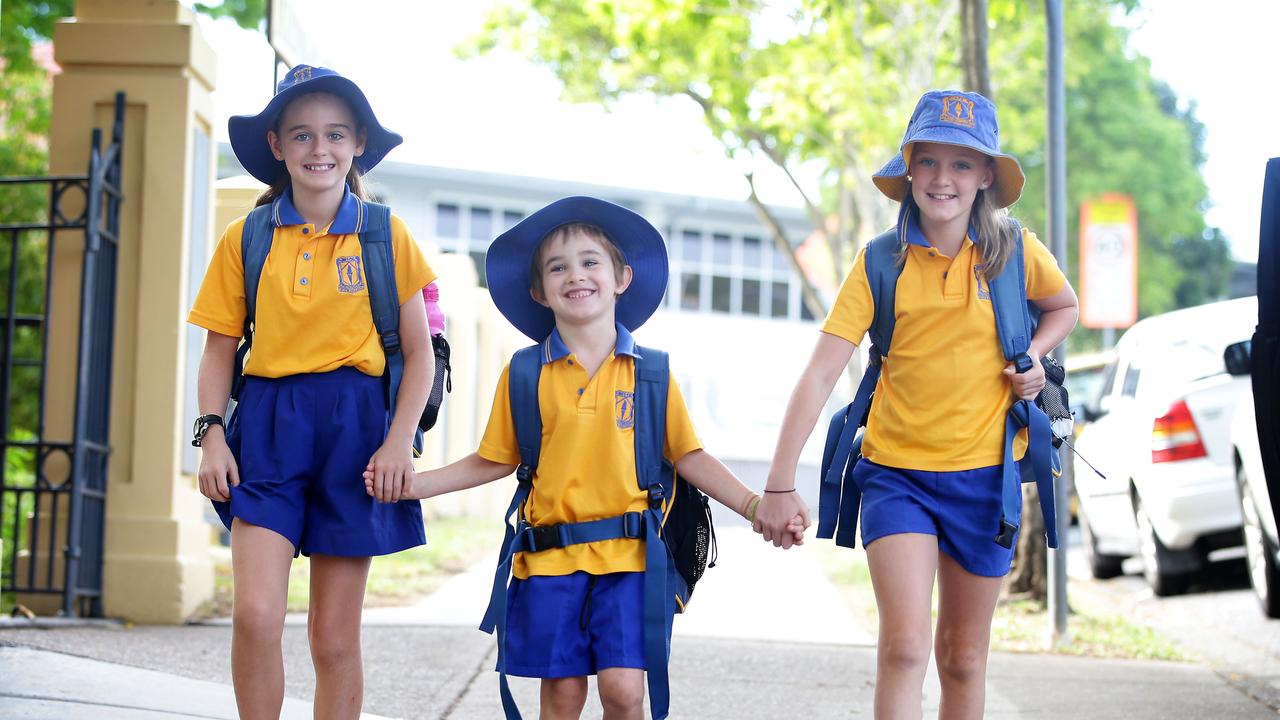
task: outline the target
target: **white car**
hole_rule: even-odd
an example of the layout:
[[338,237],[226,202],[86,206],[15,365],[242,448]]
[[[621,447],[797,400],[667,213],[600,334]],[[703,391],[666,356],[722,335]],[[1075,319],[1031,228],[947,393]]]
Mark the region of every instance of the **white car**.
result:
[[1082,430],[1076,445],[1079,455],[1099,469],[1101,476],[1078,459],[1074,463],[1074,482],[1079,497],[1082,538],[1094,577],[1119,576],[1123,559],[1139,554],[1144,562],[1144,574],[1157,596],[1181,592],[1214,551],[1240,545],[1241,518],[1229,437],[1232,412],[1250,380],[1226,374],[1222,353],[1227,346],[1249,338],[1257,321],[1257,299],[1250,297],[1184,309],[1140,320],[1123,335],[1116,347],[1116,358],[1106,378],[1099,403],[1100,416]]
[[[1243,520],[1243,533],[1250,581],[1265,615],[1271,618],[1280,618],[1280,542],[1260,452],[1252,390],[1247,386],[1234,414],[1230,432],[1233,455],[1233,462]],[[1225,358],[1228,371],[1234,375],[1249,377],[1249,343],[1245,342],[1229,347]]]

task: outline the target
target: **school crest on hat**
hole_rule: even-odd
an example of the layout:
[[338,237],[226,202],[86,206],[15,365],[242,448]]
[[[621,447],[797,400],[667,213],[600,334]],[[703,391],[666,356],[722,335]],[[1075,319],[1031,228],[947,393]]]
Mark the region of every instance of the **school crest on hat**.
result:
[[974,113],[974,101],[969,98],[958,95],[950,95],[943,98],[941,120],[971,128],[975,126]]

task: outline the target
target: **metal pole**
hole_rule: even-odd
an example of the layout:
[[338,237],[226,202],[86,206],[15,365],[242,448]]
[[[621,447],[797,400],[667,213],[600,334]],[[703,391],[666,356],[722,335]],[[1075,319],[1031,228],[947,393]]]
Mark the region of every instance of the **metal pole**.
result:
[[[1067,268],[1066,165],[1064,53],[1065,39],[1062,0],[1046,0],[1048,88],[1048,114],[1046,199],[1052,248],[1060,267]],[[1055,646],[1067,641],[1067,590],[1065,529],[1068,525],[1068,488],[1071,482],[1071,464],[1060,455],[1063,474],[1054,485],[1057,526],[1060,530],[1060,548],[1049,551],[1050,565],[1048,592],[1049,611],[1053,619],[1052,641]],[[1054,353],[1057,360],[1065,366],[1068,343],[1064,340]]]

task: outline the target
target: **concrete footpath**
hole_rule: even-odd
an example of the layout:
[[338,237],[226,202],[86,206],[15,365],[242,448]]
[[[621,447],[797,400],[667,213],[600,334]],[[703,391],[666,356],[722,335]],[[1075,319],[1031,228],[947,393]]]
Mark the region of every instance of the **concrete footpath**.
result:
[[[699,587],[689,613],[676,619],[672,666],[672,718],[871,717],[875,660],[873,638],[858,624],[822,571],[814,550],[808,546],[783,553],[763,543],[742,526],[719,530],[721,560]],[[224,622],[178,627],[72,627],[26,630],[0,624],[0,719],[235,718],[229,671],[230,627]],[[456,577],[414,608],[369,609],[364,634],[367,718],[500,719],[492,638],[475,630],[492,578],[492,564],[487,561]],[[1240,718],[1273,718],[1277,713],[1244,695],[1207,667],[1191,664],[1085,659],[1059,656],[994,654],[989,665],[987,718]],[[314,685],[302,617],[291,617],[284,635],[287,699],[283,718],[308,718]],[[514,689],[527,716],[536,717],[537,682],[513,678]],[[938,683],[932,672],[926,683],[926,716],[937,716]],[[598,706],[590,699],[584,717],[600,718]]]

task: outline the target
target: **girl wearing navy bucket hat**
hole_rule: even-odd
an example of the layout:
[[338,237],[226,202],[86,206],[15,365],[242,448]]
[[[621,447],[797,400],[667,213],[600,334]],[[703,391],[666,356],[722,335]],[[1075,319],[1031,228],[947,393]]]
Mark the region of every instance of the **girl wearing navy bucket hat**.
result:
[[[192,443],[202,448],[198,485],[231,533],[234,586],[232,676],[241,718],[278,718],[283,699],[282,635],[291,561],[299,553],[310,555],[309,637],[316,676],[316,717],[356,718],[363,700],[360,618],[370,558],[425,543],[420,503],[401,498],[411,474],[413,436],[427,398],[434,362],[421,290],[436,278],[402,220],[366,198],[361,177],[403,139],[380,124],[363,92],[350,80],[329,69],[302,65],[291,69],[262,113],[230,118],[229,133],[234,152],[248,173],[269,186],[250,215],[232,222],[219,240],[188,321],[208,331],[198,378],[199,410]],[[365,493],[362,474],[367,469],[376,478],[374,498]],[[237,399],[229,419],[222,418],[233,392]],[[398,348],[387,344],[398,332]]]
[[[868,377],[874,385],[860,448],[843,493],[861,502],[861,530],[880,618],[874,717],[921,717],[922,687],[932,645],[941,683],[940,718],[978,718],[983,715],[986,663],[992,618],[1003,578],[1010,569],[1014,543],[1002,535],[1006,442],[1011,448],[1011,467],[1027,446],[1025,431],[1006,434],[1006,415],[1022,400],[1033,400],[1046,382],[1039,359],[1066,338],[1077,320],[1077,297],[1052,255],[1034,234],[1010,219],[1005,209],[1018,199],[1025,180],[1017,159],[1000,151],[996,107],[979,93],[931,90],[918,101],[897,155],[872,178],[878,189],[900,205],[898,224],[858,253],[823,326],[807,370],[799,380],[786,413],[766,487],[777,492],[794,488],[798,455],[834,385],[868,330],[876,337]],[[1022,267],[1026,296],[1042,313],[1019,372],[1006,358],[997,333],[992,287]],[[768,538],[786,538],[786,523],[804,504],[793,494],[769,493],[760,505],[756,523]],[[838,469],[823,478],[824,496],[833,477],[840,524],[846,520]],[[931,633],[931,600],[935,579],[938,587],[938,627]],[[837,517],[833,509],[830,529],[823,527],[828,508],[823,502],[818,537],[830,537]],[[837,543],[853,546],[853,528],[843,525]],[[847,506],[856,527],[858,504]]]

